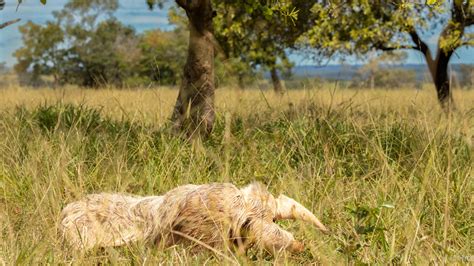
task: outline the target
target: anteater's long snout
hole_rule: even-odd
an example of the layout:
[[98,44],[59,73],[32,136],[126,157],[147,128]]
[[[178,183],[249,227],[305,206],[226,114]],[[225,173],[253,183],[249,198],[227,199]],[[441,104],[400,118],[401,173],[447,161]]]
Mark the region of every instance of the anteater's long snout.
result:
[[315,215],[301,204],[291,198],[284,195],[281,195],[276,199],[277,203],[277,208],[276,215],[275,219],[280,220],[288,219],[297,220],[301,220],[306,222],[311,223],[322,231],[328,233],[329,231],[320,221]]

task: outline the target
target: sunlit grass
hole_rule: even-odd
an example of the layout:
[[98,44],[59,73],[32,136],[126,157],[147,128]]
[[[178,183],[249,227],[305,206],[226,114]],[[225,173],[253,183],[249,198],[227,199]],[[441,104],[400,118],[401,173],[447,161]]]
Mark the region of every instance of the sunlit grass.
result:
[[[378,89],[374,90],[358,90],[340,89],[333,85],[328,85],[321,89],[313,89],[289,90],[282,98],[269,91],[262,91],[255,88],[243,91],[229,88],[219,88],[216,92],[216,102],[218,111],[228,111],[238,115],[247,116],[259,112],[271,110],[277,111],[285,110],[292,106],[315,102],[318,106],[330,109],[343,108],[360,111],[378,112],[415,113],[422,113],[426,115],[436,115],[440,113],[434,88],[427,86],[422,90],[416,90],[412,88],[389,90]],[[114,118],[121,119],[125,116],[129,119],[137,119],[160,124],[166,121],[170,114],[177,95],[177,90],[165,87],[152,89],[130,90],[105,89],[95,90],[86,90],[70,87],[53,90],[49,88],[32,89],[17,87],[10,87],[1,91],[0,104],[0,110],[12,109],[20,104],[30,108],[43,104],[54,104],[58,102],[66,103],[79,104],[101,109],[103,113]],[[454,98],[458,109],[464,112],[471,111],[474,104],[474,90],[454,90]],[[272,113],[279,116],[278,111]]]
[[[473,171],[474,91],[454,91],[457,109],[451,118],[441,111],[436,101],[434,90],[341,90],[330,85],[326,88],[290,91],[282,97],[255,89],[244,91],[222,88],[217,91],[216,98],[218,113],[215,129],[210,138],[202,143],[188,143],[169,134],[167,123],[177,92],[168,88],[141,90],[125,90],[37,89],[10,88],[1,91],[0,108],[0,222],[1,229],[0,258],[7,264],[65,263],[88,264],[107,263],[128,264],[132,262],[143,264],[215,264],[228,261],[219,256],[210,254],[192,255],[179,245],[163,251],[140,243],[126,247],[93,251],[87,254],[73,254],[61,244],[56,228],[62,206],[89,193],[106,191],[145,195],[160,194],[176,186],[187,183],[230,182],[240,185],[256,180],[264,182],[272,192],[289,194],[313,210],[334,233],[327,237],[301,222],[284,222],[280,224],[306,243],[306,250],[303,254],[287,256],[278,260],[292,264],[318,262],[324,264],[355,262],[386,264],[393,263],[464,262],[459,259],[472,256],[473,216]],[[241,263],[272,262],[272,258],[263,254],[250,252],[247,257],[235,260]]]

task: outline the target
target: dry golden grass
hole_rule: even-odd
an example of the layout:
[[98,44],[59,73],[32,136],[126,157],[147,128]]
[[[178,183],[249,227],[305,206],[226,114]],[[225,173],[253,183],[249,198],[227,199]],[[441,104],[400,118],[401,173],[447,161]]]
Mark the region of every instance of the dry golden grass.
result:
[[[246,115],[270,109],[281,110],[288,108],[290,104],[294,105],[311,102],[323,106],[334,108],[344,106],[363,111],[372,110],[380,112],[395,110],[400,113],[414,111],[428,113],[439,113],[440,109],[438,105],[434,88],[428,86],[422,90],[416,90],[412,88],[389,90],[383,89],[365,90],[338,89],[328,85],[325,89],[304,89],[287,91],[284,96],[275,95],[272,91],[263,91],[256,89],[242,90],[227,88],[219,88],[216,93],[216,102],[218,113],[228,111],[240,115]],[[0,100],[0,109],[6,110],[22,104],[30,109],[42,104],[66,103],[81,104],[95,108],[102,108],[105,114],[117,117],[125,113],[130,116],[142,118],[155,123],[162,123],[170,116],[177,94],[177,89],[163,87],[151,89],[124,90],[118,89],[82,89],[74,87],[69,87],[53,90],[49,88],[30,89],[19,87],[10,87],[2,90],[2,96]],[[453,94],[458,109],[462,112],[471,111],[474,105],[474,90],[455,90]]]
[[[289,264],[307,264],[317,262],[324,264],[359,263],[386,264],[473,263],[473,168],[474,90],[454,90],[457,112],[449,116],[443,113],[436,101],[434,89],[417,90],[352,90],[328,88],[289,91],[282,97],[255,89],[244,91],[223,88],[218,90],[216,97],[218,115],[214,132],[204,143],[190,143],[176,138],[165,131],[177,92],[169,88],[134,90],[84,90],[71,87],[55,90],[11,87],[0,91],[0,231],[0,263],[13,264],[95,264],[100,263],[123,264],[217,264],[225,262],[220,256],[210,254],[192,255],[180,246],[162,251],[140,244],[122,248],[98,250],[85,254],[73,254],[62,245],[56,231],[60,210],[68,203],[88,193],[105,191],[130,193],[142,195],[159,194],[181,184],[231,181],[240,185],[256,180],[266,183],[274,194],[282,192],[293,197],[312,209],[333,231],[333,235],[323,236],[314,229],[299,223],[281,223],[306,243],[305,253],[278,259]],[[275,260],[263,254],[251,252],[246,258],[236,258],[236,263],[267,263]]]

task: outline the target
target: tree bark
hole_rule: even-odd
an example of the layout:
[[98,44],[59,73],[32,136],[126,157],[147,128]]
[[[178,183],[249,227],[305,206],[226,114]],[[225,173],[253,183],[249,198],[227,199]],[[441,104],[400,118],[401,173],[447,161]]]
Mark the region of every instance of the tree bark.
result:
[[214,93],[215,89],[214,78],[214,62],[215,50],[212,20],[214,16],[211,0],[176,0],[177,4],[185,10],[189,21],[189,30],[190,30],[187,60],[184,69],[184,73],[178,96],[172,117],[175,129],[186,134],[190,137],[198,135],[200,136],[209,134],[212,130],[215,116],[214,105]]
[[284,89],[281,81],[276,68],[274,67],[272,67],[270,71],[274,92],[278,94],[284,94]]
[[437,96],[442,108],[446,110],[454,107],[450,83],[448,68],[449,60],[453,51],[445,52],[438,50],[437,55],[435,60],[427,60],[431,75],[433,79],[437,93]]

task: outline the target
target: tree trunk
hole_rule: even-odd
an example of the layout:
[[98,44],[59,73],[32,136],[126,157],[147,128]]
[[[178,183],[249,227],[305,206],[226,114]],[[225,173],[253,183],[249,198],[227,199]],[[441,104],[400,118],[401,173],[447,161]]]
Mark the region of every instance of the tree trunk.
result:
[[449,57],[443,56],[437,61],[436,74],[433,78],[435,83],[438,98],[441,104],[445,108],[453,105],[453,101],[451,91],[451,86],[450,82],[448,69]]
[[214,107],[214,93],[215,89],[214,80],[214,41],[212,21],[214,14],[212,9],[211,0],[175,0],[186,12],[189,22],[189,30],[190,30],[187,60],[184,69],[184,73],[178,96],[172,117],[175,129],[185,133],[190,137],[197,135],[207,135],[212,131],[215,114]]
[[274,92],[278,94],[282,94],[284,93],[284,89],[281,81],[277,71],[275,67],[272,67],[270,71]]
[[244,76],[244,75],[240,73],[238,74],[237,75],[238,83],[238,87],[240,90],[244,90],[245,89]]
[[370,74],[370,89],[373,90],[374,90],[375,86],[375,73],[371,71]]
[[437,92],[437,96],[442,108],[446,111],[448,111],[455,108],[454,103],[452,96],[450,87],[450,83],[448,71],[448,67],[449,61],[456,47],[452,47],[448,50],[441,49],[441,38],[446,35],[451,30],[447,27],[442,31],[435,57],[432,56],[431,51],[427,44],[421,40],[417,33],[413,30],[410,34],[412,39],[415,44],[415,49],[419,50],[424,56],[435,86]]
[[448,67],[449,61],[453,51],[446,52],[438,49],[437,54],[434,60],[431,58],[431,54],[425,54],[426,61],[430,71],[437,93],[437,97],[443,109],[447,111],[452,108],[454,108],[454,103],[451,90]]
[[474,87],[474,69],[471,69],[470,78],[470,88]]

